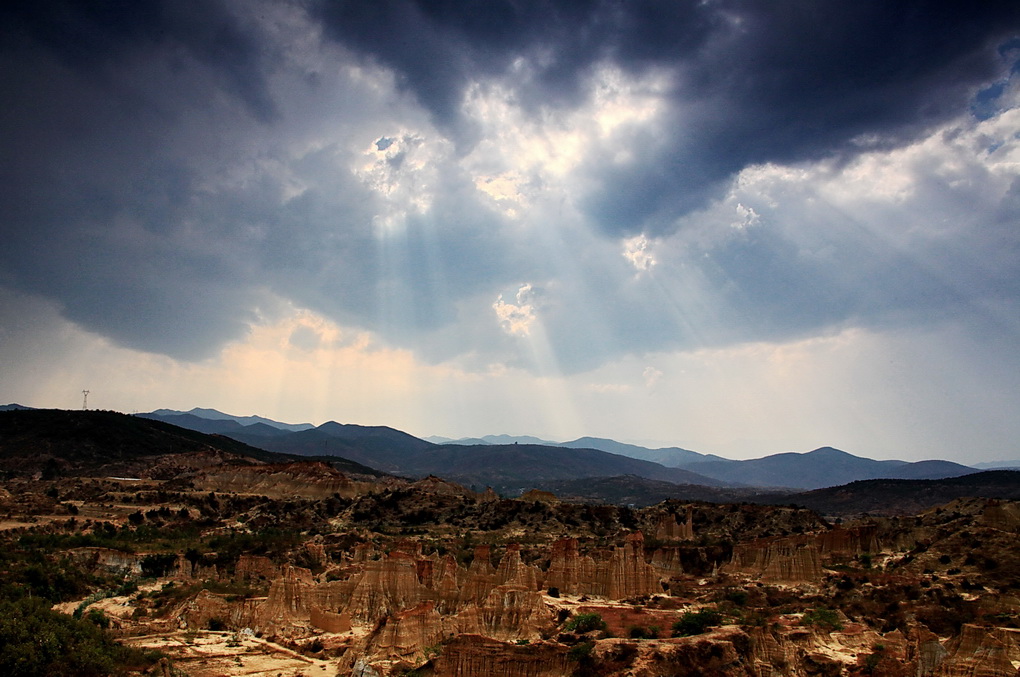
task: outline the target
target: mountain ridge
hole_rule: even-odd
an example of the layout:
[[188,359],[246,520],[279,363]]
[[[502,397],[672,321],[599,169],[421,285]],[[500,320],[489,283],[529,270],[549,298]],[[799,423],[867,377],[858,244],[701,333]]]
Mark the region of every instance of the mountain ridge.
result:
[[[681,469],[702,477],[704,485],[780,487],[796,490],[809,490],[866,479],[930,479],[968,474],[977,469],[949,461],[933,460],[914,462],[869,459],[830,447],[823,447],[807,452],[785,452],[754,459],[736,460],[674,447],[651,449],[604,438],[583,437],[565,442],[551,442],[532,436],[492,435],[437,444],[387,426],[363,426],[330,421],[314,427],[303,427],[311,424],[283,424],[260,417],[236,417],[211,409],[194,408],[188,414],[165,409],[141,415],[212,433],[227,435],[244,443],[277,452],[309,456],[338,456],[387,472],[417,472],[424,469],[423,463],[412,457],[433,446],[474,448],[476,452],[487,447],[502,448],[503,460],[487,454],[493,466],[477,477],[501,477],[506,474],[498,467],[513,463],[513,455],[507,447],[523,444],[538,444],[548,449],[596,450],[617,456],[656,464],[657,478],[667,481],[673,470]],[[429,467],[428,472],[447,476],[463,471],[463,466],[445,468]],[[585,468],[575,478],[593,476],[593,470]],[[632,474],[629,469],[602,474]],[[280,426],[302,427],[299,431],[290,431]],[[579,456],[576,462],[584,464],[589,457]],[[652,474],[645,468],[638,474]],[[217,417],[205,420],[204,415]]]

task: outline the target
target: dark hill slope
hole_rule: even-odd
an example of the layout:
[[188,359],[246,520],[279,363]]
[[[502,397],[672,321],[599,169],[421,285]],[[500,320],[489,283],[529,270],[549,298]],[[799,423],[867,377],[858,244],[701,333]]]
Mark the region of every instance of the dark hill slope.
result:
[[385,472],[406,472],[405,465],[419,453],[433,447],[431,443],[395,429],[383,426],[365,426],[329,422],[312,429],[270,437],[252,435],[242,432],[228,433],[230,437],[277,452],[307,456],[340,456]]
[[646,507],[668,500],[699,501],[715,503],[729,503],[747,501],[757,490],[748,488],[724,488],[694,484],[680,484],[630,475],[610,477],[594,477],[572,480],[556,480],[540,484],[536,488],[552,492],[561,500],[594,503],[604,503],[637,507]]
[[549,481],[611,476],[628,474],[680,484],[694,484],[724,487],[724,483],[687,471],[592,449],[574,449],[540,445],[514,444],[510,445],[449,445],[437,446],[422,452],[405,462],[401,469],[405,473],[420,476],[432,474],[466,485],[487,486],[509,493],[530,488]]
[[794,503],[827,515],[854,515],[859,514],[888,515],[912,515],[955,499],[967,497],[1020,500],[1020,471],[996,470],[973,473],[957,477],[929,480],[887,479],[863,480],[844,485],[795,494],[762,494],[745,500],[761,503],[786,504]]
[[[107,411],[20,410],[0,412],[0,472],[10,475],[30,475],[41,472],[45,475],[89,475],[142,459],[156,459],[165,455],[198,452],[221,452],[265,462],[282,462],[296,460],[291,456],[269,452],[220,435],[210,435],[159,421]],[[373,470],[353,463],[341,468],[334,462],[333,466],[349,472],[378,474]]]

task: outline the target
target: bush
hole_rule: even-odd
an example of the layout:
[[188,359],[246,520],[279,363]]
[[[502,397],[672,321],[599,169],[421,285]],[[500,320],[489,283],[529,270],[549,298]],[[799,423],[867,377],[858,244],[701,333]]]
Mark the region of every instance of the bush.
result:
[[145,656],[116,644],[95,624],[53,611],[46,602],[38,598],[24,598],[14,601],[0,601],[0,673],[6,677],[27,677],[41,675],[56,677],[86,677],[124,674],[128,669],[140,667],[139,663],[151,663],[156,657]]
[[599,613],[592,613],[585,613],[579,614],[570,619],[564,627],[567,631],[571,632],[584,633],[596,630],[605,630],[606,624]]
[[575,662],[584,663],[589,662],[592,660],[595,644],[591,641],[587,641],[573,646],[568,652],[568,659]]
[[804,613],[802,620],[802,625],[816,625],[828,631],[838,630],[842,630],[843,626],[836,611],[829,609],[815,609]]
[[698,611],[688,611],[681,615],[680,619],[673,624],[672,628],[674,637],[690,636],[704,633],[711,626],[717,625],[721,622],[722,618],[721,614],[715,610],[707,609],[702,609]]
[[142,558],[140,565],[143,573],[146,577],[155,578],[166,576],[176,564],[178,555],[171,553],[163,554],[151,554]]

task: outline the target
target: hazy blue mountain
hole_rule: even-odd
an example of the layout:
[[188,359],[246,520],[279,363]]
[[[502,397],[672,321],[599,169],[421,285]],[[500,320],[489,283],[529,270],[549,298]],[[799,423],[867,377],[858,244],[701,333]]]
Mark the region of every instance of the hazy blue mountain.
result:
[[985,462],[972,464],[974,468],[985,469],[1020,469],[1020,460],[1003,460],[999,461]]
[[517,436],[502,434],[500,435],[488,435],[481,437],[468,437],[455,439],[439,436],[433,436],[422,438],[428,441],[438,445],[450,444],[466,446],[487,445],[528,444],[534,444],[550,446],[563,446],[558,443],[542,439],[532,436]]
[[973,473],[975,469],[946,461],[910,463],[897,460],[878,461],[860,457],[829,447],[825,447],[806,453],[787,452],[757,459],[734,461],[709,461],[689,464],[686,469],[721,480],[758,486],[812,489],[841,485],[859,480],[887,478],[937,479]]
[[[284,424],[256,416],[232,416],[213,409],[196,408],[188,412],[161,409],[143,416],[198,431],[226,435],[242,442],[277,452],[314,456],[339,456],[386,472],[415,474],[423,471],[452,479],[464,474],[468,466],[475,467],[471,478],[474,484],[501,477],[510,482],[524,481],[525,470],[540,473],[533,479],[562,480],[630,474],[655,480],[688,484],[770,487],[808,490],[870,479],[936,479],[961,476],[976,470],[947,460],[912,463],[896,460],[879,461],[856,456],[827,446],[807,453],[788,452],[755,459],[738,461],[676,447],[653,449],[603,438],[585,437],[566,442],[552,442],[532,436],[493,435],[455,440],[438,437],[425,440],[386,426],[362,426],[331,421],[314,428],[309,424]],[[521,447],[596,452],[620,459],[608,464],[591,455],[570,457],[548,452],[547,457],[580,464],[574,471],[549,476],[518,450],[504,448]],[[652,464],[639,468],[627,466],[624,460]],[[696,474],[673,477],[670,471],[684,470]],[[483,453],[487,447],[503,448],[500,454]],[[440,460],[447,459],[452,465],[442,468]],[[437,447],[452,450],[434,454]],[[428,450],[432,455],[426,458],[419,455]],[[486,463],[505,466],[483,468]]]
[[575,449],[563,447],[529,444],[483,445],[469,446],[450,444],[430,448],[408,458],[400,472],[417,476],[436,475],[469,486],[490,486],[505,491],[530,488],[547,481],[623,475],[631,475],[680,484],[692,484],[724,487],[727,483],[678,468],[670,468],[651,462],[593,449]]
[[925,480],[953,478],[978,472],[975,468],[944,460],[926,460],[918,462],[907,463],[897,468],[891,473],[885,476],[892,479],[921,479]]
[[572,448],[590,448],[639,459],[651,461],[669,467],[684,467],[693,463],[709,461],[717,461],[726,462],[730,460],[711,454],[707,455],[677,447],[651,449],[641,446],[623,443],[610,439],[591,437],[582,437],[572,441],[558,443],[557,446]]
[[520,444],[530,444],[537,445],[556,446],[558,443],[531,436],[516,436],[501,434],[499,435],[489,435],[483,436],[482,440],[487,444],[499,445]]
[[184,428],[208,434],[223,434],[228,436],[232,433],[241,432],[246,428],[233,419],[210,419],[187,413],[169,413],[165,414],[154,412],[135,415],[141,418],[160,421]]
[[34,408],[22,405],[15,403],[10,403],[12,404],[0,405],[0,411],[5,411],[28,410],[33,410]]
[[219,421],[231,420],[242,426],[247,426],[260,423],[276,428],[294,432],[315,427],[310,423],[289,424],[276,421],[259,416],[236,416],[224,413],[214,409],[196,407],[186,412],[167,409],[159,409],[149,413],[160,417],[187,414],[208,420]]

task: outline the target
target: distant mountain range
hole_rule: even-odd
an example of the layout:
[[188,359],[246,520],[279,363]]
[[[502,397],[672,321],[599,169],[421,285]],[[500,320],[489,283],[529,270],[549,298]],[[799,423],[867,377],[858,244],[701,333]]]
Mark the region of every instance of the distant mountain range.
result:
[[560,443],[529,436],[492,435],[474,439],[418,438],[393,428],[328,422],[316,427],[309,424],[285,424],[260,417],[234,416],[213,410],[196,408],[189,411],[159,410],[141,416],[208,433],[219,434],[274,452],[312,456],[339,456],[386,472],[416,476],[433,474],[469,485],[489,486],[510,492],[547,482],[628,475],[680,485],[698,485],[708,487],[765,487],[807,490],[835,486],[866,479],[934,479],[959,476],[975,472],[974,468],[947,461],[876,461],[827,447],[804,453],[787,452],[750,460],[734,460],[675,447],[652,449],[602,438],[586,437]]
[[214,409],[202,408],[194,408],[187,412],[165,409],[161,409],[140,416],[162,420],[167,417],[180,416],[189,416],[209,421],[234,422],[240,427],[248,427],[259,424],[276,429],[294,432],[310,429],[316,427],[309,423],[291,424],[278,422],[270,419],[258,416],[237,416],[224,413]]
[[[944,461],[907,462],[864,459],[829,447],[802,454],[786,453],[747,461],[703,460],[678,469],[650,461],[592,448],[542,444],[434,444],[388,427],[330,423],[296,431],[279,428],[264,419],[242,425],[249,417],[204,418],[193,412],[154,412],[136,417],[107,411],[38,410],[9,404],[0,410],[0,476],[63,476],[93,473],[130,473],[151,460],[196,451],[247,457],[263,461],[324,460],[343,472],[376,476],[389,467],[408,477],[436,475],[479,490],[488,485],[509,496],[535,487],[551,491],[563,499],[645,506],[669,499],[804,505],[826,515],[881,514],[909,514],[960,497],[1020,499],[1020,472],[1013,470],[980,471]],[[807,486],[824,481],[828,489],[764,488],[765,483]],[[635,452],[632,446],[591,438],[590,443]],[[885,477],[845,481],[846,477],[881,472]],[[704,469],[722,478],[688,469]]]
[[530,436],[487,435],[480,438],[463,438],[454,440],[442,437],[429,437],[425,439],[437,444],[474,446],[485,445],[532,444],[580,449],[595,449],[611,453],[654,462],[669,467],[681,467],[694,462],[717,460],[726,461],[727,459],[711,454],[704,454],[676,447],[658,448],[652,449],[636,445],[623,443],[609,439],[593,437],[582,437],[568,442],[554,442]]

